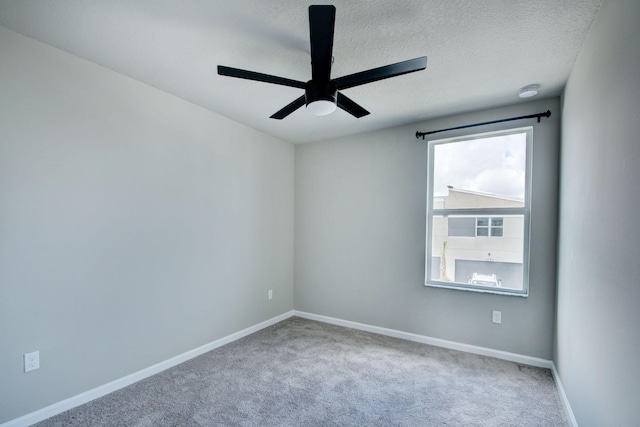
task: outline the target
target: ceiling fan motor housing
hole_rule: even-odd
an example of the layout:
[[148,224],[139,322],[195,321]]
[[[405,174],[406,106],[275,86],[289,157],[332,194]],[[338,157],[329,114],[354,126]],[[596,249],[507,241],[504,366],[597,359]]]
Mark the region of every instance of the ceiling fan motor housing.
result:
[[337,101],[337,94],[338,90],[337,86],[333,81],[321,82],[310,80],[305,84],[305,99],[307,107],[312,102],[323,100],[333,102],[335,105]]

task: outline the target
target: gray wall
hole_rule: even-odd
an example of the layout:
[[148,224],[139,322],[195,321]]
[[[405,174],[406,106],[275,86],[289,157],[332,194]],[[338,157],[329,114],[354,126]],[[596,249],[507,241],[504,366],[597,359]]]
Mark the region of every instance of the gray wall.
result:
[[[368,134],[297,146],[295,152],[295,306],[297,310],[547,359],[552,359],[555,304],[557,199],[560,116],[559,99],[555,98],[462,115]],[[427,142],[415,140],[415,132],[541,112],[551,108],[553,116],[536,125],[534,120],[513,125],[534,125],[533,194],[530,297],[526,298],[424,287],[426,178],[427,174]],[[501,310],[503,323],[499,325],[491,323],[491,310]],[[475,128],[479,133],[496,127]],[[450,133],[438,136],[454,136]]]
[[637,0],[605,1],[591,28],[570,76],[563,98],[560,231],[559,237],[558,312],[555,362],[579,426],[637,426],[640,421],[640,230],[638,223],[640,200],[640,5]]
[[[293,146],[260,133],[100,67],[0,28],[0,305],[0,423],[93,388],[293,309]],[[41,369],[23,374],[22,353],[40,350]],[[267,289],[274,289],[274,300],[267,301]]]

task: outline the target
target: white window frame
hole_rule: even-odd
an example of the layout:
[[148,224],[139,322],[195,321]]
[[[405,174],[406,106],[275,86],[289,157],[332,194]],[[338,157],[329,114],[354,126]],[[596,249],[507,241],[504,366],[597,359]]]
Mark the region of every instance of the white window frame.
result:
[[[425,286],[486,293],[527,297],[529,292],[530,223],[531,199],[533,132],[533,127],[520,127],[473,134],[469,134],[448,138],[428,141],[428,148],[427,201],[427,208],[425,272]],[[434,201],[433,188],[434,176],[434,149],[436,145],[515,134],[526,133],[525,191],[524,207],[483,208],[445,209],[434,209],[433,205]],[[478,217],[506,217],[512,215],[520,215],[524,218],[523,255],[523,288],[519,290],[507,288],[493,288],[454,282],[443,281],[432,278],[432,261],[433,255],[432,244],[433,216],[466,215]],[[491,238],[491,224],[488,228],[489,236],[478,236]],[[476,220],[476,239],[477,235],[477,218]]]

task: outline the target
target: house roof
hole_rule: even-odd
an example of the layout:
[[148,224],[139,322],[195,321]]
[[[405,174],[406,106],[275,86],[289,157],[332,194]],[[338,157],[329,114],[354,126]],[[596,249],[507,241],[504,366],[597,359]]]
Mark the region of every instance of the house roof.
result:
[[[473,191],[469,190],[460,189],[449,187],[449,193],[456,192],[466,194],[483,197],[487,197],[497,199],[516,202],[523,202],[523,199],[513,198],[486,192]],[[448,197],[446,196],[440,196],[443,197]]]

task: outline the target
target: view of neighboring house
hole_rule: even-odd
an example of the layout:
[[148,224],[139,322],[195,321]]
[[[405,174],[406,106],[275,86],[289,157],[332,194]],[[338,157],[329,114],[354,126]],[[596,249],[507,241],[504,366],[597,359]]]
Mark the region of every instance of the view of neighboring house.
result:
[[[490,215],[484,216],[459,214],[461,215],[434,215],[433,219],[431,279],[483,286],[491,286],[516,289],[523,289],[524,231],[524,215]],[[520,208],[524,206],[524,201],[492,194],[476,192],[448,187],[448,195],[434,198],[434,209]]]

